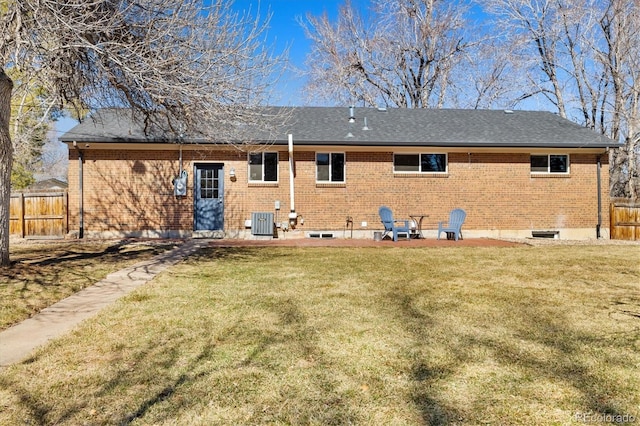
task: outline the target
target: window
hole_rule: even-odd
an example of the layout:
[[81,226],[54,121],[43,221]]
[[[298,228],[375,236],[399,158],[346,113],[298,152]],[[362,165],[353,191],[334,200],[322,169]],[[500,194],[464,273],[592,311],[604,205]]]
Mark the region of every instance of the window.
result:
[[422,154],[394,154],[394,172],[421,173],[447,173],[447,154],[424,153]]
[[316,164],[317,176],[316,178],[318,182],[345,182],[345,153],[316,153]]
[[202,168],[204,169],[199,170],[200,174],[200,199],[215,199],[220,198],[219,177],[219,173],[221,169],[206,169]]
[[565,174],[569,172],[569,159],[568,155],[531,155],[530,159],[531,173],[563,173]]
[[261,153],[253,153],[249,154],[249,181],[254,182],[278,182],[278,154],[274,152],[263,152]]

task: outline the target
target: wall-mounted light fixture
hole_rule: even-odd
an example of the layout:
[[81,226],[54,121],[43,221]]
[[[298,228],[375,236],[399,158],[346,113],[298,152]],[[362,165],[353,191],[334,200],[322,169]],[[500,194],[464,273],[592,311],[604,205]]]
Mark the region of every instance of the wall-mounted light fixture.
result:
[[236,176],[235,169],[236,168],[231,168],[229,172],[229,176],[230,178],[234,178]]

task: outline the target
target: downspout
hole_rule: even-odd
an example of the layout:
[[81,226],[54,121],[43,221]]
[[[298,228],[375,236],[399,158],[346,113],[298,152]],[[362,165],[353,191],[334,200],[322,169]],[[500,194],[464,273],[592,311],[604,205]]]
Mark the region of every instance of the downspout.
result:
[[597,192],[598,214],[598,222],[596,228],[596,234],[597,240],[601,238],[602,213],[602,208],[601,185],[601,157],[602,156],[598,155],[596,160],[597,168]]
[[289,221],[292,227],[296,224],[297,218],[297,214],[295,209],[294,182],[294,171],[293,148],[293,135],[289,133],[288,138],[289,167],[290,175],[290,206]]
[[83,218],[84,214],[83,203],[83,162],[84,160],[83,151],[77,147],[77,142],[73,140],[73,145],[78,152],[78,183],[79,187],[78,191],[79,203],[79,232],[78,237],[83,240],[84,232],[84,222]]

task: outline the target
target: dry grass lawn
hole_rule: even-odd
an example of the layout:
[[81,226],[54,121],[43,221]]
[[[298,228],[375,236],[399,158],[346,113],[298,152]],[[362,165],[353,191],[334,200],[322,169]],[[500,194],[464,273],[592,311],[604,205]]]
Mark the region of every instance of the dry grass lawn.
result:
[[510,248],[211,248],[170,269],[69,334],[36,352],[31,359],[0,372],[0,424],[81,425],[225,425],[248,424],[382,425],[579,424],[583,415],[594,421],[640,417],[640,246],[580,246]]
[[11,244],[12,267],[7,269],[0,268],[0,331],[31,316],[46,307],[104,278],[110,273],[147,259],[174,246],[172,241],[97,240],[64,242],[56,241],[42,242],[24,241]]

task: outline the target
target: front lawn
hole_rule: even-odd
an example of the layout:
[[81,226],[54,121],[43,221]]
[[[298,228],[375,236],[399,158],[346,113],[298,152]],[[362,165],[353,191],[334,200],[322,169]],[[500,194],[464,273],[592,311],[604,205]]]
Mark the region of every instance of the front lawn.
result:
[[169,270],[64,337],[37,351],[33,358],[0,372],[0,424],[250,425],[255,424],[380,425],[579,424],[589,420],[640,419],[640,246],[573,246],[511,248],[222,248],[205,250]]

